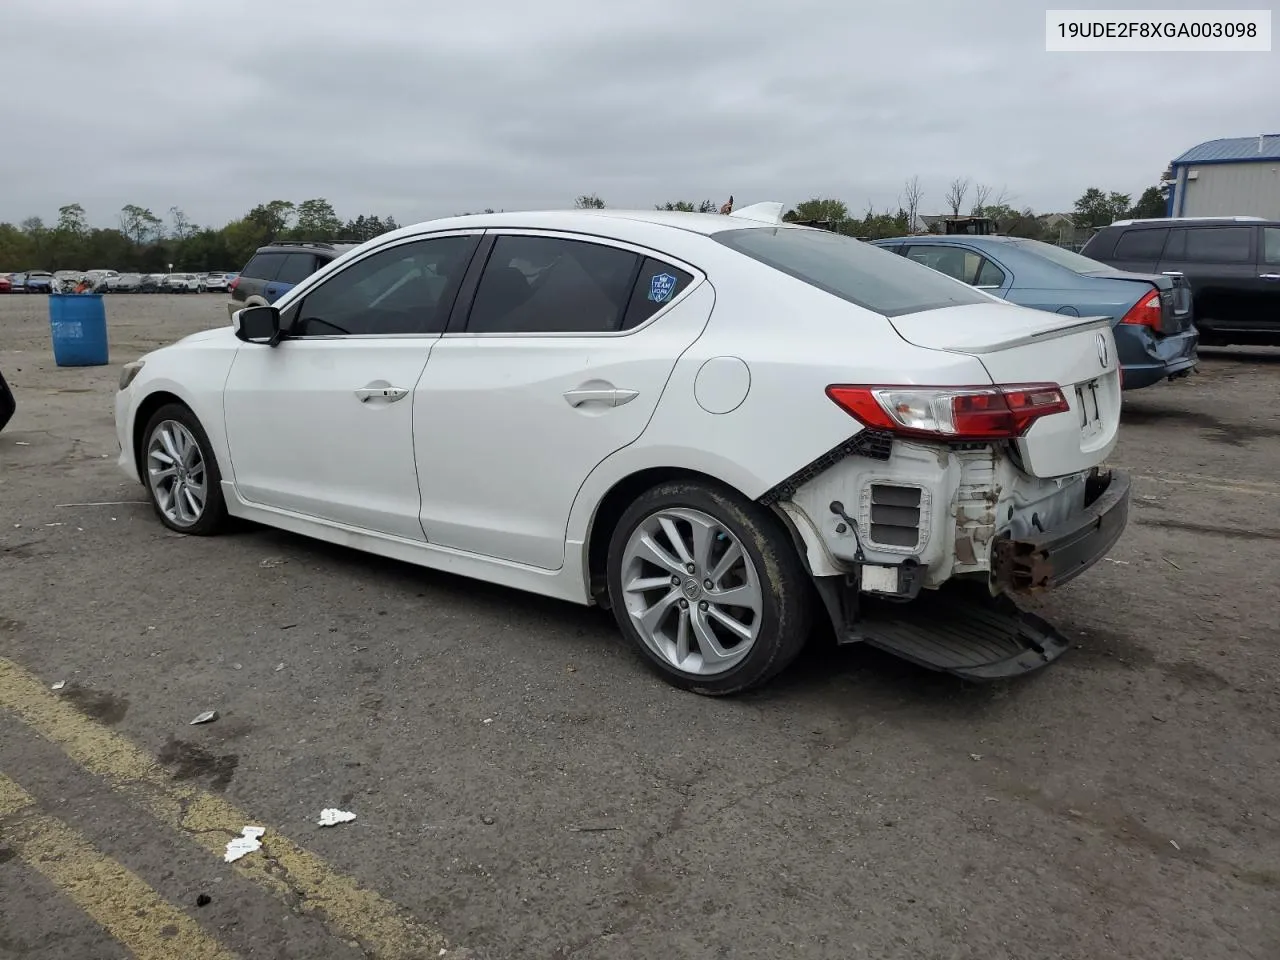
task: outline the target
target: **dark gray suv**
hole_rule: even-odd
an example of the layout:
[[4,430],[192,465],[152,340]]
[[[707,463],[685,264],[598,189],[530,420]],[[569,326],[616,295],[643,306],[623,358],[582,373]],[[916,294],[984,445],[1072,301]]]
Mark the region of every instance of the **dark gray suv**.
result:
[[358,244],[354,242],[279,241],[259,248],[228,289],[231,297],[227,305],[229,316],[244,307],[271,304],[298,283]]
[[1184,277],[1191,287],[1200,346],[1241,345],[1280,345],[1280,221],[1240,216],[1216,218],[1175,218],[1144,220],[1121,220],[1099,230],[1082,249],[1081,254],[1122,270]]

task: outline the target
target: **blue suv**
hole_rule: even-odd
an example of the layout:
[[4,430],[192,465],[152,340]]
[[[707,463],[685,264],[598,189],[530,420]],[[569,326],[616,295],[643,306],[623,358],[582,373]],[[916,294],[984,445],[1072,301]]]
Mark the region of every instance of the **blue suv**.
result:
[[229,316],[247,306],[270,305],[294,286],[358,244],[353,242],[335,243],[312,241],[278,241],[259,248],[249,262],[228,287],[231,298],[227,305]]

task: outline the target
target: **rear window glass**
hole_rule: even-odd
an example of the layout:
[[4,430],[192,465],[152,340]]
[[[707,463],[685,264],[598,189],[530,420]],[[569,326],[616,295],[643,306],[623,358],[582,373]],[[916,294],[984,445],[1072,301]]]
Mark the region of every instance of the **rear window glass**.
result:
[[1065,248],[1041,241],[1026,239],[1007,240],[1010,245],[1020,248],[1026,252],[1035,255],[1078,274],[1089,274],[1101,271],[1111,272],[1113,268],[1109,265],[1074,252]]
[[274,279],[285,259],[285,255],[278,253],[256,254],[242,271],[242,275],[249,279],[270,280]]
[[746,228],[713,233],[714,240],[744,255],[860,307],[891,317],[957,305],[991,303],[989,297],[933,270],[887,250],[824,230],[788,228]]
[[1114,257],[1118,259],[1159,260],[1169,231],[1165,229],[1137,229],[1124,231],[1116,245]]

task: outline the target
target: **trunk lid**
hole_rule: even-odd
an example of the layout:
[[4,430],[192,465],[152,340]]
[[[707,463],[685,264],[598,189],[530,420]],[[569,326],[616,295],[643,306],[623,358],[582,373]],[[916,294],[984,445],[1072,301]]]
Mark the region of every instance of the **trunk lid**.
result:
[[1083,274],[1110,280],[1130,281],[1154,286],[1159,293],[1161,305],[1161,328],[1157,333],[1161,335],[1173,335],[1182,333],[1191,328],[1193,321],[1193,300],[1191,286],[1184,276],[1139,273],[1117,270],[1109,270]]
[[1070,475],[1102,464],[1117,442],[1121,403],[1119,364],[1109,317],[1078,318],[995,302],[988,304],[948,307],[889,319],[901,338],[920,347],[970,355],[980,361],[995,385],[1051,381],[1060,387],[1071,411],[1041,418],[1014,445],[1023,470],[1041,478]]

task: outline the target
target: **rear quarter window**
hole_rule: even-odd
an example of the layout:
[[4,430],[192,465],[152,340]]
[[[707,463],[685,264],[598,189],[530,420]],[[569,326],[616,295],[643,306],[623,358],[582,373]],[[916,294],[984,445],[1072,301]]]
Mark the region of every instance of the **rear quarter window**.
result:
[[962,283],[890,251],[828,231],[812,229],[769,227],[727,230],[712,235],[712,239],[741,254],[853,304],[879,314],[891,317],[960,305],[991,303],[990,298]]
[[689,273],[657,259],[645,258],[630,297],[621,329],[633,329],[646,321],[685,290],[694,279]]

